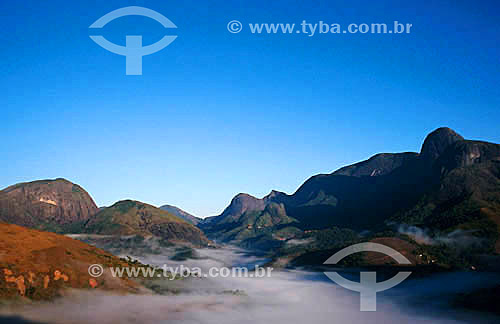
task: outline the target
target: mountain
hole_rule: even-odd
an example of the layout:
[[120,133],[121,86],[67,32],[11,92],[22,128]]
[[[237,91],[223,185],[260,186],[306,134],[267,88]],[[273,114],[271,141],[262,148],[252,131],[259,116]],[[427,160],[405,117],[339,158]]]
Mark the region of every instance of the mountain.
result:
[[311,177],[292,195],[286,197],[285,201],[288,214],[298,220],[303,228],[319,229],[334,226],[344,227],[359,230],[372,230],[383,225],[385,220],[398,212],[412,207],[425,194],[440,183],[440,176],[435,161],[452,143],[463,141],[462,137],[449,128],[439,128],[428,135],[425,139],[420,153],[391,153],[379,154],[365,161],[342,168],[330,174],[323,174]]
[[0,280],[0,299],[13,299],[22,297],[37,300],[42,300],[62,296],[63,291],[70,288],[87,289],[99,289],[112,290],[119,293],[128,292],[136,292],[140,289],[137,284],[125,278],[115,278],[105,273],[102,277],[96,278],[91,277],[88,272],[89,265],[100,264],[105,267],[130,266],[127,262],[111,255],[104,251],[76,240],[58,234],[40,231],[11,224],[0,223],[0,270],[2,274],[2,280]]
[[289,232],[300,231],[292,225],[297,221],[287,215],[283,204],[272,201],[276,193],[272,193],[262,199],[257,198],[247,194],[241,193],[233,198],[229,206],[225,209],[221,215],[201,222],[199,226],[208,235],[224,242],[237,241],[241,245],[255,247],[259,245],[264,246],[277,239],[273,237],[280,236],[289,236]]
[[202,221],[202,218],[197,217],[190,214],[177,207],[170,205],[164,205],[160,207],[160,209],[164,210],[178,217],[183,219],[189,223],[193,225],[196,225]]
[[458,142],[465,140],[461,135],[457,134],[454,130],[446,127],[442,127],[437,129],[429,134],[424,141],[421,150],[420,155],[422,159],[427,160],[433,161],[440,157],[443,152],[452,144]]
[[245,193],[240,193],[233,198],[221,215],[204,218],[198,225],[207,236],[222,242],[229,242],[238,244],[242,246],[254,248],[258,247],[266,249],[276,245],[274,241],[281,241],[302,232],[298,227],[300,222],[288,215],[283,200],[289,201],[289,196],[283,193],[272,191],[270,194],[260,199]]
[[189,242],[198,245],[204,245],[209,242],[199,229],[176,216],[168,212],[140,202],[128,200],[118,202],[109,208],[98,208],[88,193],[81,187],[67,180],[59,178],[54,180],[42,180],[17,184],[0,191],[0,221],[27,227],[61,233],[82,233],[128,235],[134,234],[159,236],[168,240]]
[[54,180],[43,180],[16,184],[0,191],[0,221],[28,227],[48,230],[58,232],[66,232],[86,221],[97,212],[98,208],[89,194],[82,187],[64,179],[56,179]]
[[[242,243],[240,239],[231,233],[240,233],[248,226],[247,215],[261,215],[268,205],[275,204],[282,206],[282,211],[276,216],[277,224],[287,224],[303,232],[319,231],[334,227],[350,229],[360,232],[368,230],[374,232],[388,230],[390,224],[398,223],[420,226],[446,232],[462,230],[488,240],[482,248],[486,252],[492,248],[498,237],[500,223],[500,145],[486,142],[466,140],[454,131],[444,127],[435,130],[425,138],[420,152],[390,153],[377,154],[369,159],[340,169],[330,174],[322,174],[311,177],[291,195],[275,191],[261,199],[242,194],[237,195],[223,213],[200,224],[209,236]],[[282,227],[273,227],[266,237],[274,236],[276,242],[285,238],[275,234]],[[245,237],[244,241],[259,240],[260,230]],[[496,251],[500,251],[500,243],[496,243]]]
[[496,243],[494,250],[500,254],[500,240],[498,240],[498,234],[500,230],[500,145],[486,142],[463,140],[450,145],[435,159],[434,168],[435,176],[439,178],[438,185],[433,186],[426,194],[422,196],[412,208],[403,211],[396,215],[393,220],[402,223],[425,227],[443,231],[459,230],[471,233],[476,237],[480,237],[484,243]]
[[207,245],[209,242],[201,230],[182,219],[168,212],[147,204],[138,201],[124,200],[116,203],[110,207],[101,209],[98,213],[87,221],[84,228],[84,232],[94,234],[117,235],[127,235],[156,236],[161,237],[167,240],[189,242],[198,245]]
[[[306,181],[293,195],[280,198],[285,203],[287,214],[301,222],[301,227],[318,229],[334,226],[344,227],[359,230],[372,230],[383,226],[385,221],[391,217],[406,210],[414,208],[423,198],[433,196],[438,188],[450,181],[458,181],[455,176],[461,172],[466,172],[461,168],[469,168],[473,166],[478,169],[489,168],[489,163],[493,163],[500,156],[498,151],[499,145],[486,142],[468,141],[449,128],[440,128],[428,135],[425,139],[420,153],[380,154],[360,163],[343,168],[331,174],[314,176]],[[454,192],[463,192],[465,188],[463,183],[459,182]],[[472,187],[468,190],[482,191],[483,186]],[[477,175],[478,179],[483,179],[483,175]]]

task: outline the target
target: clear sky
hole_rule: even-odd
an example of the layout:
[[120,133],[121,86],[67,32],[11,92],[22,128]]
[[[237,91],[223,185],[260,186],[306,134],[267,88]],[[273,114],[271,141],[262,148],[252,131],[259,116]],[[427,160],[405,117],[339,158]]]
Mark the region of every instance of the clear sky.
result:
[[[440,126],[449,126],[468,138],[500,142],[500,4],[496,1],[277,1],[1,1],[0,6],[1,19],[0,84],[1,97],[0,187],[37,179],[64,177],[83,186],[101,207],[128,198],[157,205],[172,204],[203,217],[220,213],[236,193],[244,192],[261,197],[273,189],[292,193],[311,175],[330,172],[344,165],[359,161],[379,152],[417,151],[427,133]],[[177,30],[165,29],[158,23],[146,17],[122,17],[108,24],[102,31],[103,36],[115,43],[125,44],[125,35],[143,35],[144,45],[154,43],[166,34],[179,36],[172,44],[159,52],[143,58],[143,76],[125,76],[125,57],[106,51],[91,40],[89,26],[100,17],[112,10],[131,5],[143,6],[160,12],[177,25]],[[252,35],[245,23],[301,23],[303,19],[312,24],[321,20],[330,23],[391,23],[395,20],[413,24],[412,33],[403,35],[322,34],[311,37],[297,34]],[[234,18],[241,21],[245,27],[240,34],[230,34],[225,25]]]

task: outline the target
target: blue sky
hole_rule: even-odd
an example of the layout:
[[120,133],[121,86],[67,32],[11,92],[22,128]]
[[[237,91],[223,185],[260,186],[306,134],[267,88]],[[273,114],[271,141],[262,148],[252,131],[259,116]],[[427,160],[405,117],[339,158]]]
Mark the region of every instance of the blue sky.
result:
[[[173,204],[199,216],[219,214],[234,195],[242,191],[261,197],[273,189],[292,193],[311,175],[330,172],[344,165],[359,161],[379,152],[417,151],[427,133],[440,126],[449,126],[468,138],[499,142],[500,99],[500,5],[493,1],[443,1],[424,4],[420,1],[324,1],[141,1],[3,1],[0,5],[2,19],[0,91],[2,139],[0,146],[0,187],[37,179],[64,177],[83,186],[101,207],[128,197],[156,205]],[[108,24],[101,33],[112,42],[124,44],[126,35],[142,35],[145,46],[155,42],[168,33],[179,37],[162,51],[143,58],[143,76],[125,76],[125,58],[106,51],[91,40],[89,25],[112,10],[131,5],[143,6],[162,13],[178,26],[178,30],[166,30],[159,24],[145,17],[123,17]],[[391,23],[395,20],[413,24],[412,34],[398,35],[253,35],[246,28],[239,34],[229,34],[225,25],[234,19],[247,23],[295,23],[324,21],[330,23]]]

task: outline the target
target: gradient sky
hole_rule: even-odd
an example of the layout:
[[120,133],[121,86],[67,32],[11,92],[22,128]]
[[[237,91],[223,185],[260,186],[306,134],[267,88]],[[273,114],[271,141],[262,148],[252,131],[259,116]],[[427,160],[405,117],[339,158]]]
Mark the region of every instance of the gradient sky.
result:
[[[245,192],[261,197],[273,189],[292,193],[311,175],[329,172],[380,152],[418,151],[426,134],[439,126],[449,126],[467,138],[500,142],[500,4],[495,1],[401,1],[100,1],[1,1],[0,8],[2,21],[0,91],[2,139],[0,143],[0,187],[30,180],[63,177],[84,186],[101,207],[128,198],[158,205],[170,203],[202,217],[220,213],[236,193]],[[164,50],[143,58],[143,76],[125,76],[125,58],[104,50],[90,39],[88,26],[109,11],[131,5],[143,6],[161,12],[178,26],[177,30],[166,30],[156,22],[144,17],[123,17],[108,24],[101,33],[112,42],[125,44],[125,35],[143,35],[143,44],[156,43],[165,33],[179,36]],[[413,24],[412,34],[398,35],[254,35],[245,29],[239,34],[230,34],[225,27],[233,18],[247,23],[295,23],[324,21],[330,23],[391,23],[395,20]]]

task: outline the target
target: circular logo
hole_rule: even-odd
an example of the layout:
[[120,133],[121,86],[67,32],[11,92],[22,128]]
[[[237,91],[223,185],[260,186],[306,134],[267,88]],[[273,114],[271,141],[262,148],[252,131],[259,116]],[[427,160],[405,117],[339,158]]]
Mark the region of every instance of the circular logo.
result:
[[[323,272],[327,277],[339,285],[350,290],[360,292],[360,311],[376,311],[376,293],[389,289],[399,284],[411,275],[411,272],[407,271],[398,272],[394,277],[382,282],[376,282],[376,272],[368,272],[362,271],[360,274],[360,283],[348,280],[341,276],[336,272]],[[370,242],[351,245],[337,252],[324,262],[324,264],[337,264],[339,261],[352,254],[360,252],[378,252],[389,256],[395,260],[400,264],[411,265],[411,262],[403,255],[397,251],[387,246],[381,244]]]
[[102,265],[98,264],[94,264],[89,266],[88,271],[89,275],[95,278],[99,277],[104,273],[104,269]]
[[241,22],[236,20],[232,20],[227,24],[227,28],[230,33],[237,33],[241,32],[243,26]]
[[[119,55],[126,56],[126,75],[142,75],[142,57],[148,55],[158,52],[167,46],[175,40],[177,36],[166,35],[156,43],[146,46],[142,46],[142,36],[138,35],[126,35],[126,46],[118,45],[109,41],[101,35],[91,35],[90,38],[101,47],[111,52]],[[96,29],[100,29],[110,22],[118,18],[129,16],[142,16],[150,18],[157,21],[166,28],[178,28],[175,24],[163,15],[153,10],[147,8],[135,6],[130,6],[114,10],[103,16],[93,23],[89,28]]]

